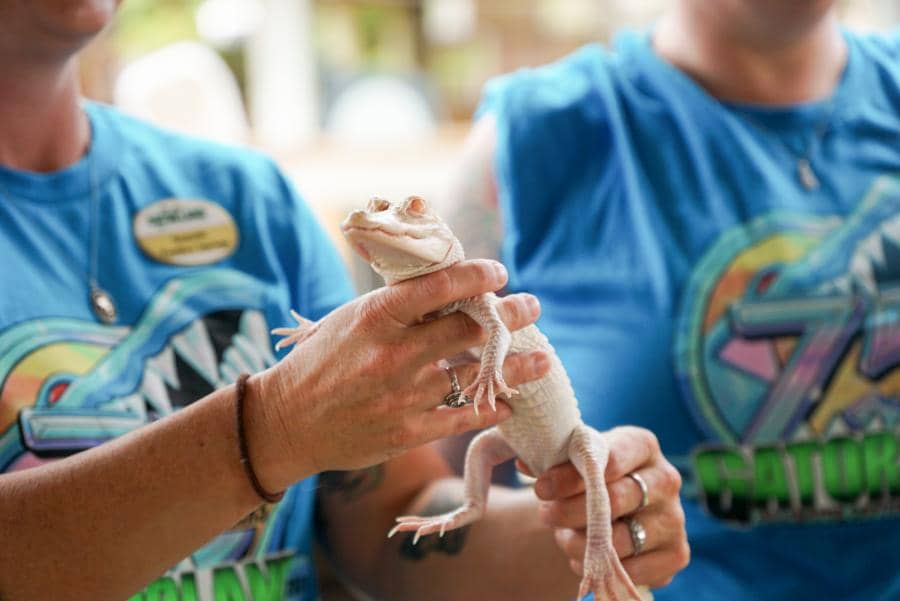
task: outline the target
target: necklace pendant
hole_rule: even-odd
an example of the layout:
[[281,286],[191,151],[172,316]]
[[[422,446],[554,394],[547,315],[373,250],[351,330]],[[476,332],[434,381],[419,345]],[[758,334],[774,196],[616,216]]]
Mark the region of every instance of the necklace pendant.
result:
[[104,323],[109,324],[114,323],[117,317],[117,311],[114,302],[109,294],[97,286],[92,286],[90,294],[90,298],[92,309],[98,319]]
[[802,158],[797,161],[798,176],[801,183],[806,190],[811,191],[818,189],[820,185],[819,180],[814,171],[809,160],[805,158]]

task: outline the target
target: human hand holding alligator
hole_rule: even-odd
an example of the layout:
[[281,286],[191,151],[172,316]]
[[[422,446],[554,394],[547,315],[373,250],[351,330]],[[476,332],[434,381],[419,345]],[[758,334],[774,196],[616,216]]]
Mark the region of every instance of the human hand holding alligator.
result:
[[[678,491],[681,482],[675,469],[664,460],[652,433],[638,428],[622,429],[615,436],[602,434],[582,423],[575,396],[565,371],[548,340],[533,325],[510,334],[496,311],[502,301],[490,292],[434,307],[442,315],[468,315],[490,334],[480,353],[481,371],[465,393],[472,401],[475,417],[482,402],[494,410],[497,396],[507,398],[513,413],[509,420],[478,435],[470,444],[465,463],[466,500],[458,509],[436,516],[400,516],[389,536],[397,532],[414,532],[413,544],[426,535],[462,528],[485,516],[492,467],[515,456],[532,473],[544,475],[543,490],[559,478],[564,496],[544,496],[558,501],[543,513],[550,525],[557,527],[557,542],[571,559],[571,568],[582,577],[578,599],[589,593],[608,601],[647,599],[650,593],[637,589],[635,582],[660,586],[686,565],[688,552]],[[374,197],[365,210],[353,211],[341,227],[354,248],[384,279],[391,288],[451,270],[465,257],[458,239],[422,198],[412,197],[397,205]],[[627,467],[619,476],[629,476],[644,494],[629,511],[649,510],[626,525],[630,545],[615,538],[624,523],[613,521],[627,511],[614,515],[604,474]],[[543,377],[517,391],[508,386],[499,367],[509,352],[543,351],[548,356],[551,367]],[[659,535],[651,547],[657,553],[639,559],[649,532],[644,524],[653,522],[652,534]],[[652,507],[640,468],[655,484]],[[310,326],[300,327],[296,332],[286,331],[288,343],[301,338]],[[609,465],[610,441],[621,445]],[[635,573],[625,569],[619,558],[630,558]],[[559,523],[554,522],[554,509],[567,509]],[[667,545],[674,550],[668,554],[659,553]],[[637,573],[643,578],[632,582]]]
[[[450,303],[501,288],[506,282],[506,270],[498,263],[490,261],[468,261],[445,271],[372,292],[340,307],[317,323],[299,319],[299,327],[275,331],[292,335],[290,343],[299,343],[283,361],[250,379],[247,392],[266,402],[254,403],[252,398],[246,403],[249,451],[264,489],[281,490],[305,476],[329,470],[346,470],[374,465],[413,447],[468,430],[489,427],[510,416],[509,408],[501,403],[497,412],[483,412],[477,416],[465,408],[453,409],[440,404],[448,388],[448,375],[436,362],[482,343],[486,336],[480,327],[460,313],[432,319],[431,313]],[[539,303],[529,295],[511,295],[498,304],[499,315],[512,330],[532,323],[539,315]],[[503,373],[512,386],[542,376],[548,367],[545,354],[538,352],[510,356]],[[475,381],[478,363],[456,367],[462,385]]]
[[[679,499],[681,478],[676,468],[666,460],[654,435],[646,429],[624,425],[602,433],[610,449],[610,455],[605,472],[613,522],[613,545],[626,571],[636,584],[657,588],[667,585],[676,573],[688,565],[691,551],[686,538],[684,512]],[[569,462],[552,467],[536,479],[534,491],[542,501],[540,516],[547,525],[554,528],[557,544],[570,559],[570,566],[575,573],[582,575],[582,561],[587,543],[587,521],[585,484],[575,467]],[[646,541],[641,549],[636,550],[627,521],[639,511],[641,525],[645,532]],[[526,465],[518,462],[519,470],[531,476]]]

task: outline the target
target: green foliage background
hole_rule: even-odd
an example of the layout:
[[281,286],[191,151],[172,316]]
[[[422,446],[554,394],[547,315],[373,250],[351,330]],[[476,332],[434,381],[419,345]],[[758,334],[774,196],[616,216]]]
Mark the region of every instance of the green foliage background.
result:
[[127,60],[177,41],[198,38],[194,23],[194,13],[202,0],[125,0],[122,4],[111,34],[114,47],[118,55]]

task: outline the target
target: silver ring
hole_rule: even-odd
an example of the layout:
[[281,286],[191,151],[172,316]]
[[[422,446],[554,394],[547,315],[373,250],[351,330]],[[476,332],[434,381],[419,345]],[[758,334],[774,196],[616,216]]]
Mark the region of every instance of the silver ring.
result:
[[636,472],[632,472],[627,474],[639,487],[641,491],[641,501],[639,507],[635,511],[645,508],[649,502],[649,496],[648,487],[644,479]]
[[444,368],[450,378],[451,390],[443,399],[443,403],[449,407],[454,408],[460,408],[467,404],[468,398],[463,395],[456,373],[452,366],[449,366]]
[[635,557],[641,553],[647,541],[647,534],[645,529],[639,521],[633,517],[623,519],[628,527],[633,547],[633,552],[631,557]]

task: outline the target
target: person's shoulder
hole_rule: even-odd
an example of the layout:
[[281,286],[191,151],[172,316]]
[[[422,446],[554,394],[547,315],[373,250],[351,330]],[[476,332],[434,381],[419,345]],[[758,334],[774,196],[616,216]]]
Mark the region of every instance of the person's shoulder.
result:
[[523,68],[489,81],[486,87],[480,112],[495,112],[500,119],[506,115],[520,117],[524,114],[536,114],[544,112],[556,112],[572,110],[586,103],[591,97],[601,93],[605,83],[616,68],[617,62],[615,53],[598,44],[591,44],[581,48],[557,61],[538,67]]
[[[860,108],[867,107],[878,112],[887,111],[893,115],[897,115],[897,103],[900,98],[900,28],[891,32],[877,33],[856,33],[845,31],[844,34],[850,48],[850,56],[847,71],[853,79],[850,88],[854,92],[847,98],[853,98]],[[859,93],[859,89],[865,89],[865,93]],[[868,112],[864,109],[863,115]]]
[[270,183],[276,185],[280,175],[273,160],[263,153],[248,147],[223,143],[184,134],[165,129],[123,112],[112,106],[94,102],[90,102],[85,105],[95,126],[103,127],[105,136],[116,141],[113,147],[123,162],[123,167],[136,166],[179,173],[189,178],[203,177],[214,173],[241,178],[252,178],[259,184]]
[[900,57],[900,27],[887,32],[871,33],[864,33],[845,31],[844,34],[847,40],[858,47],[866,57],[896,69],[900,69],[898,61]]
[[[497,138],[501,150],[508,147],[516,155],[519,150],[567,147],[574,153],[592,152],[601,155],[612,141],[609,133],[615,119],[616,105],[622,101],[630,76],[629,60],[617,46],[611,49],[599,44],[589,44],[553,63],[534,68],[526,68],[494,79],[486,86],[478,116],[492,115],[496,124]],[[541,150],[534,159],[539,161],[546,153]],[[512,156],[522,165],[521,159]]]

